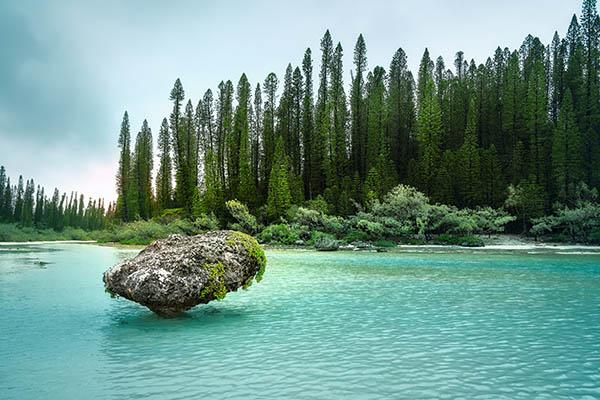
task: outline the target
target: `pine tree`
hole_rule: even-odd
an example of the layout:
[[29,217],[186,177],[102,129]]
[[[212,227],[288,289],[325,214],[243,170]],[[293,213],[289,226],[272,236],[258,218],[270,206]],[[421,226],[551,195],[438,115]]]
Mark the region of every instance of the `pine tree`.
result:
[[7,177],[6,184],[3,194],[3,202],[5,202],[1,205],[2,213],[2,217],[4,221],[8,222],[12,222],[13,212],[13,198],[14,192],[10,182],[10,177]]
[[293,69],[291,64],[288,64],[283,81],[283,90],[280,99],[279,105],[276,112],[277,120],[277,128],[276,135],[283,137],[285,151],[288,156],[290,156],[292,152],[292,79]]
[[533,67],[530,76],[528,87],[526,107],[526,124],[529,135],[530,151],[530,155],[529,159],[531,164],[529,169],[534,176],[536,184],[540,185],[548,191],[547,185],[548,163],[549,158],[550,144],[548,136],[547,104],[545,76],[542,63],[538,60]]
[[302,73],[299,67],[295,67],[292,78],[290,102],[291,115],[290,128],[291,133],[290,140],[290,154],[292,171],[296,175],[300,176],[302,169],[302,115],[303,93],[303,80]]
[[269,217],[274,220],[283,215],[291,205],[291,196],[288,179],[288,166],[284,148],[283,140],[280,135],[277,141],[272,168],[269,179],[267,209]]
[[[514,158],[514,151],[519,141],[523,146],[524,134],[523,135],[524,128],[523,113],[524,105],[523,100],[525,96],[523,85],[521,79],[521,73],[518,56],[516,51],[510,55],[507,66],[503,95],[502,129],[507,145],[505,160],[505,169],[515,171],[515,164],[523,160]],[[516,185],[522,177],[519,173],[519,176],[512,175],[511,181]]]
[[417,139],[419,143],[420,151],[420,159],[419,163],[420,175],[419,181],[422,189],[428,196],[432,196],[436,190],[435,185],[437,172],[441,155],[440,151],[441,137],[441,113],[438,100],[435,91],[433,79],[430,75],[428,79],[420,89],[422,92],[419,103],[418,126],[418,130]]
[[575,196],[575,186],[582,177],[582,167],[580,134],[575,119],[570,90],[567,90],[564,97],[557,124],[554,134],[552,149],[552,158],[553,174],[558,200],[567,205],[573,205]]
[[[38,227],[43,226],[43,212],[45,205],[44,188],[38,185],[36,195],[35,205],[34,218],[34,225]],[[1,216],[1,202],[0,204],[0,218]],[[78,224],[73,225],[78,227]]]
[[7,178],[6,173],[4,166],[0,166],[0,222],[2,222],[5,216],[4,215],[4,209],[3,209],[5,201],[5,192],[6,182]]
[[200,131],[199,136],[202,151],[205,156],[209,151],[216,152],[216,134],[215,129],[213,95],[211,89],[208,89],[205,93],[202,99],[199,126]]
[[222,219],[224,212],[224,201],[223,186],[220,180],[219,164],[216,154],[210,150],[205,156],[204,161],[204,189],[203,202],[205,213],[213,213]]
[[367,99],[368,110],[367,119],[366,157],[366,167],[369,171],[376,166],[381,149],[386,146],[384,137],[385,121],[385,82],[386,78],[384,68],[377,66],[369,77]]
[[15,191],[15,198],[14,213],[12,217],[12,221],[21,222],[21,218],[23,210],[24,200],[24,187],[23,178],[21,174],[18,180],[18,184]]
[[488,149],[483,150],[480,158],[481,168],[482,199],[484,204],[497,208],[501,206],[504,199],[504,194],[506,187],[502,172],[501,166],[496,148],[493,143]]
[[330,159],[331,155],[330,148],[329,134],[331,127],[331,108],[329,94],[329,86],[331,71],[331,66],[333,55],[333,46],[331,37],[328,29],[321,40],[321,67],[319,76],[320,80],[316,109],[316,124],[311,147],[313,151],[311,159],[311,188],[313,193],[322,194],[326,186],[326,176],[331,177],[330,170]]
[[600,95],[600,19],[597,11],[596,0],[583,0],[581,26],[581,33],[583,45],[584,89],[581,114],[580,129],[583,134],[584,154],[584,160],[586,168],[586,182],[593,187],[600,185],[600,139]]
[[158,146],[160,161],[159,169],[157,173],[156,182],[156,202],[157,212],[160,214],[164,210],[170,208],[172,203],[172,172],[171,149],[171,142],[169,134],[169,127],[167,119],[164,118],[160,128],[158,140]]
[[33,179],[27,181],[23,199],[23,206],[20,218],[21,223],[23,226],[30,227],[33,225],[34,201],[34,197],[35,187]]
[[254,106],[252,122],[253,122],[250,139],[250,159],[251,171],[255,187],[259,188],[259,181],[261,176],[260,171],[260,161],[261,151],[260,140],[263,134],[263,108],[261,88],[259,83],[257,83],[254,96]]
[[152,212],[153,196],[151,179],[152,179],[153,160],[152,137],[152,133],[146,119],[144,120],[140,131],[137,136],[133,160],[132,178],[133,186],[131,190],[135,197],[134,202],[140,217],[143,219],[148,219],[152,217]]
[[407,166],[409,157],[411,156],[409,147],[415,119],[415,109],[413,93],[414,91],[414,81],[411,74],[408,70],[406,55],[401,48],[396,51],[393,57],[390,67],[388,81],[388,94],[386,102],[387,111],[386,122],[386,134],[390,141],[390,154],[400,179],[405,179],[407,175]]
[[251,88],[244,73],[238,82],[237,95],[237,99],[238,103],[235,114],[233,134],[234,140],[238,142],[230,145],[229,156],[232,161],[237,161],[237,165],[230,173],[229,178],[232,183],[231,197],[236,197],[245,204],[249,204],[255,202],[256,194],[256,190],[250,168],[249,116],[251,115]]
[[249,83],[245,74],[242,74],[238,83],[237,90],[237,105],[234,117],[233,128],[227,139],[227,175],[229,183],[229,198],[236,198],[238,187],[240,183],[240,169],[242,166],[241,155],[241,141],[245,139],[244,147],[246,145],[244,157],[248,157],[243,162],[248,174],[249,170],[249,118],[251,114],[251,88]]
[[346,128],[348,113],[346,102],[346,96],[344,91],[343,74],[343,49],[339,42],[333,54],[331,69],[331,78],[330,89],[332,120],[332,128],[329,141],[330,145],[330,152],[332,160],[332,168],[330,174],[336,182],[340,182],[347,175],[348,159],[348,152],[347,145],[348,141]]
[[219,85],[219,97],[217,107],[217,124],[216,147],[216,155],[219,167],[220,181],[224,186],[226,183],[226,140],[231,134],[233,119],[233,99],[234,91],[232,82],[229,80],[226,82],[221,82]]
[[264,182],[270,182],[269,178],[272,167],[274,157],[275,145],[275,114],[276,94],[278,86],[278,80],[275,73],[270,73],[264,81],[263,89],[266,98],[264,103],[263,138],[263,177]]
[[366,162],[364,153],[365,149],[367,127],[366,126],[366,113],[364,105],[365,101],[364,85],[365,87],[364,75],[367,69],[366,45],[362,34],[360,34],[355,45],[354,52],[354,61],[355,69],[351,84],[351,96],[350,100],[351,112],[351,142],[352,146],[351,155],[353,171],[358,172],[360,177],[364,179],[366,176]]
[[302,130],[303,160],[303,171],[304,191],[308,198],[312,199],[311,177],[312,155],[312,138],[314,127],[313,107],[314,108],[313,100],[312,65],[311,50],[307,49],[304,55],[302,67],[304,78],[304,87],[302,103],[302,118],[301,116]]
[[174,153],[175,181],[175,200],[176,206],[183,208],[188,215],[192,215],[193,197],[194,189],[197,178],[194,173],[197,171],[196,146],[197,136],[195,126],[193,105],[189,99],[182,114],[181,107],[185,94],[179,78],[171,92],[170,98],[173,102],[173,109],[170,119],[171,134]]
[[123,221],[130,221],[130,215],[128,202],[129,198],[130,176],[131,167],[130,132],[130,127],[128,114],[126,110],[122,121],[118,144],[121,150],[118,171],[116,179],[117,191],[118,196],[117,203],[117,217]]
[[467,121],[467,126],[465,131],[464,142],[459,151],[459,158],[462,172],[460,189],[462,200],[462,204],[468,207],[473,207],[480,204],[480,172],[480,162],[479,147],[477,142],[476,123],[476,116],[475,103],[471,99]]

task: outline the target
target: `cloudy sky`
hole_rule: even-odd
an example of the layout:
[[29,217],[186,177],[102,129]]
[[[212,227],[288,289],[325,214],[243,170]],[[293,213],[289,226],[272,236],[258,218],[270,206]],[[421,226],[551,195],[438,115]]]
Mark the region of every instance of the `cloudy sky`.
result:
[[[319,58],[319,40],[328,27],[336,44],[340,40],[345,51],[346,86],[349,82],[353,46],[359,33],[363,33],[367,45],[369,68],[379,65],[387,67],[395,50],[401,46],[408,55],[411,69],[416,70],[425,47],[429,48],[432,58],[442,55],[449,67],[457,50],[481,64],[499,46],[517,49],[529,32],[549,44],[555,29],[563,37],[573,13],[580,14],[581,0],[415,1],[246,1],[51,1],[3,0],[0,4],[0,164],[4,165],[13,183],[20,174],[46,187],[47,192],[57,186],[62,192],[78,191],[90,196],[115,200],[114,178],[118,159],[117,139],[123,111],[128,110],[134,136],[144,118],[148,119],[156,139],[160,122],[170,112],[169,93],[175,79],[180,77],[187,95],[195,104],[207,88],[215,89],[220,80],[231,79],[235,84],[244,71],[253,86],[272,71],[281,77],[288,63],[300,65],[305,48],[311,47],[315,60]],[[314,68],[317,81],[318,61]]]

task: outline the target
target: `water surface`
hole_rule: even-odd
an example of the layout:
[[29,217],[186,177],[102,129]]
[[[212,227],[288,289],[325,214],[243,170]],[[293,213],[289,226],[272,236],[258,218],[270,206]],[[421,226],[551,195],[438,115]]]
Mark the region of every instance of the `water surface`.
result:
[[135,250],[80,244],[44,244],[23,246],[0,246],[0,399],[72,399],[91,398],[138,399],[317,399],[465,398],[488,399],[600,399],[600,254],[388,253],[269,251],[265,279],[245,292],[230,293],[224,301],[197,307],[176,319],[162,319],[137,304],[121,299],[112,299],[102,290],[101,273],[119,260],[137,254]]

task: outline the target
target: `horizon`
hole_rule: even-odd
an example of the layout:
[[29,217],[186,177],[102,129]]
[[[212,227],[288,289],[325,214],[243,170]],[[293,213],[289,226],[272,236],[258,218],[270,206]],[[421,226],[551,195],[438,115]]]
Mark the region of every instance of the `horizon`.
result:
[[[160,121],[170,113],[169,93],[175,79],[181,78],[187,97],[195,104],[208,88],[215,90],[219,81],[229,79],[235,84],[244,72],[253,88],[273,70],[281,81],[288,62],[298,66],[307,47],[313,51],[314,86],[318,86],[318,70],[320,63],[319,40],[328,28],[335,43],[340,42],[344,49],[344,85],[348,94],[354,44],[360,32],[365,36],[369,71],[379,64],[387,70],[393,54],[399,46],[405,50],[411,72],[415,75],[424,49],[428,48],[433,60],[442,55],[448,69],[453,70],[454,53],[464,51],[467,60],[484,63],[497,47],[517,50],[529,33],[548,45],[555,31],[563,38],[572,14],[580,15],[581,1],[485,4],[469,0],[468,7],[456,8],[448,4],[426,5],[402,5],[381,1],[370,7],[359,20],[337,2],[320,5],[327,11],[317,10],[317,2],[299,5],[258,3],[233,12],[234,4],[197,4],[184,1],[175,11],[156,3],[150,11],[136,3],[110,3],[101,7],[68,1],[50,6],[26,2],[0,5],[4,47],[8,53],[1,64],[4,92],[0,97],[0,136],[3,142],[0,160],[14,186],[20,175],[45,188],[47,196],[57,187],[61,193],[79,192],[89,198],[104,198],[106,204],[116,200],[115,178],[119,154],[117,142],[123,111],[129,111],[132,135],[137,134],[143,120],[147,119],[152,129],[155,148]],[[286,14],[293,14],[297,23],[290,29]],[[457,25],[455,17],[460,15],[471,24]],[[263,46],[259,51],[249,46],[260,41]],[[433,15],[428,24],[421,23],[425,15]],[[147,19],[132,18],[141,10]],[[275,36],[266,27],[273,21]],[[382,15],[381,5],[393,10]],[[516,27],[509,32],[501,30],[502,26]],[[204,41],[197,38],[209,31]],[[163,18],[168,21],[164,26],[159,24]],[[205,25],[196,25],[198,17]]]

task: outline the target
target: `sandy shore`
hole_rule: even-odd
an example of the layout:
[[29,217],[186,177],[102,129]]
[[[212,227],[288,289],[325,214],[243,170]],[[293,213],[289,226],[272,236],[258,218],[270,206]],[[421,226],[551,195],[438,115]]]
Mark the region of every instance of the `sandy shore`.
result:
[[[536,241],[532,238],[517,235],[503,234],[489,236],[479,236],[485,242],[485,247],[465,247],[453,245],[435,245],[431,244],[415,245],[399,245],[395,247],[382,249],[388,252],[521,252],[540,253],[575,254],[600,254],[600,246],[580,244],[570,244]],[[140,245],[128,245],[117,243],[98,243],[92,240],[88,241],[80,240],[67,240],[65,241],[42,241],[20,242],[0,242],[0,246],[31,245],[54,244],[94,244],[102,246],[136,249],[141,249],[146,246]],[[298,246],[278,246],[262,245],[266,250],[303,250],[312,251],[312,247]],[[342,248],[339,250],[352,250],[352,248]],[[370,251],[368,249],[361,251]]]

